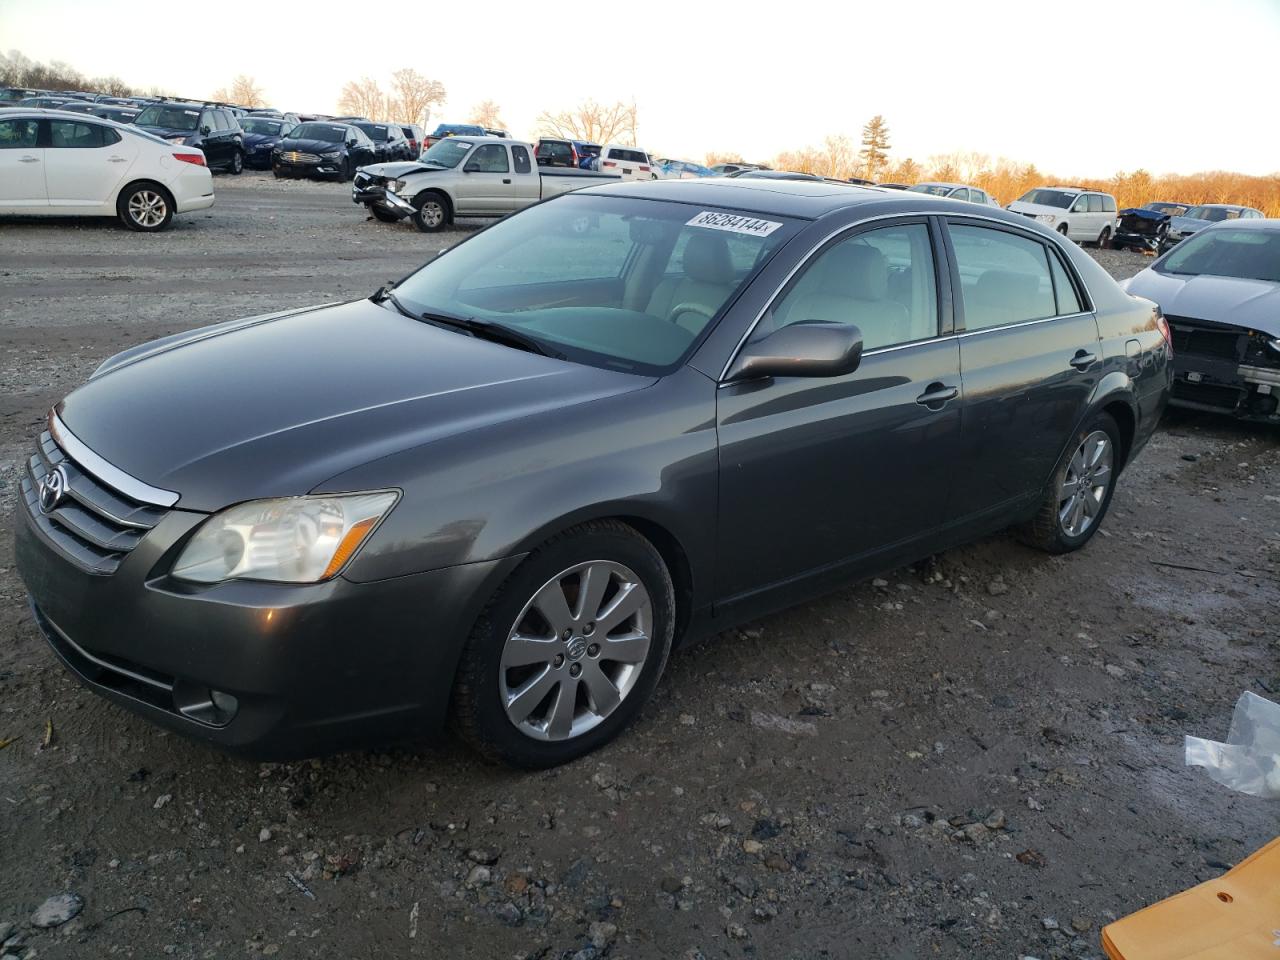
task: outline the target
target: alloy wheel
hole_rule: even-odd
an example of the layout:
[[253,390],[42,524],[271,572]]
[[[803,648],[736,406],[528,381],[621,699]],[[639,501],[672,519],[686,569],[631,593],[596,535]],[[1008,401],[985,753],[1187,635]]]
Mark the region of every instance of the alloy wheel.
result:
[[157,192],[149,190],[138,190],[129,199],[127,208],[130,216],[138,225],[145,227],[155,227],[164,221],[167,210],[165,198]]
[[424,224],[430,228],[436,228],[442,224],[444,217],[444,212],[443,207],[437,200],[427,200],[423,204],[420,210],[420,216]]
[[632,570],[614,561],[594,560],[572,566],[545,583],[527,602],[507,635],[499,665],[499,694],[508,719],[522,734],[541,741],[561,741],[583,735],[611,715],[636,685],[649,653],[653,624],[653,606],[648,590]]
[[1114,448],[1110,437],[1105,431],[1095,430],[1087,436],[1072,457],[1059,490],[1058,518],[1063,532],[1069,537],[1079,537],[1089,529],[1100,514],[1113,478]]

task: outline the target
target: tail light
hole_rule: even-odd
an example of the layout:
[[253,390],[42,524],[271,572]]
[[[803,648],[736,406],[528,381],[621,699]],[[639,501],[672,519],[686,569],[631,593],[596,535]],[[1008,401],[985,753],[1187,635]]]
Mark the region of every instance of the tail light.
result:
[[173,156],[180,161],[203,167],[207,166],[206,158],[203,153],[178,153],[174,152]]
[[614,161],[604,160],[600,166],[609,168],[617,166]]
[[1162,311],[1158,306],[1156,309],[1156,322],[1159,330],[1166,343],[1168,350],[1172,353],[1173,347],[1171,329]]
[[647,166],[643,166],[643,165],[638,168],[642,172],[650,172],[650,168]]

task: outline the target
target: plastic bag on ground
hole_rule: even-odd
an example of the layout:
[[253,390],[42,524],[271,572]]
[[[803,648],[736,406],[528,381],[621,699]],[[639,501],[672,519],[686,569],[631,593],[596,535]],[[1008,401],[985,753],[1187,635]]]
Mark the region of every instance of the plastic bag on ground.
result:
[[1189,736],[1185,737],[1185,763],[1190,766],[1202,766],[1212,779],[1233,790],[1250,795],[1271,799],[1280,798],[1280,705],[1246,691],[1237,701],[1226,742],[1218,742]]

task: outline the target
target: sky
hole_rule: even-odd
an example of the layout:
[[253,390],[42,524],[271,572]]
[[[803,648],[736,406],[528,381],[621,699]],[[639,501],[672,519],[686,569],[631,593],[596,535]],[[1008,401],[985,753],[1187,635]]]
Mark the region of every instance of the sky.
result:
[[762,161],[841,133],[857,140],[865,120],[882,113],[890,126],[893,160],[968,151],[1025,162],[1062,175],[1098,178],[1143,167],[1154,174],[1225,169],[1252,174],[1280,173],[1280,126],[1274,122],[1275,52],[1280,50],[1280,0],[1005,0],[777,3],[653,0],[601,3],[573,0],[350,4],[308,3],[174,3],[170,0],[0,0],[0,51],[19,50],[35,60],[63,60],[89,75],[114,74],[141,88],[159,85],[186,96],[207,96],[241,72],[255,77],[273,107],[302,112],[333,112],[344,82],[366,75],[385,83],[392,70],[408,65],[444,83],[449,101],[431,120],[463,122],[476,102],[492,98],[515,136],[535,139],[537,114],[571,107],[588,96],[602,102],[636,100],[641,145],[657,155],[700,161],[712,149]]

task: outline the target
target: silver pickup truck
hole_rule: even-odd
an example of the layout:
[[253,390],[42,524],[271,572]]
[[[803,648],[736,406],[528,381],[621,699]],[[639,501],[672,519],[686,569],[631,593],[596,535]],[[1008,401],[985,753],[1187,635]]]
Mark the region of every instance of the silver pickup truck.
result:
[[458,217],[502,217],[551,196],[599,183],[620,179],[619,175],[568,168],[539,168],[534,161],[534,149],[530,144],[505,138],[460,136],[439,140],[416,161],[382,163],[359,168],[353,180],[353,202],[366,205],[374,217],[383,222],[394,222],[408,217],[424,233],[439,230]]

